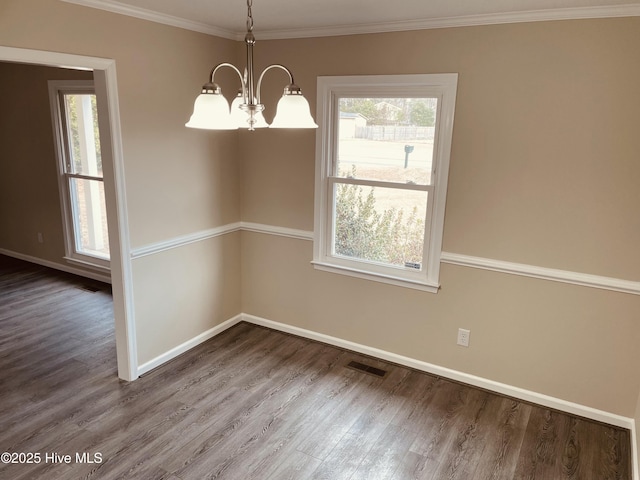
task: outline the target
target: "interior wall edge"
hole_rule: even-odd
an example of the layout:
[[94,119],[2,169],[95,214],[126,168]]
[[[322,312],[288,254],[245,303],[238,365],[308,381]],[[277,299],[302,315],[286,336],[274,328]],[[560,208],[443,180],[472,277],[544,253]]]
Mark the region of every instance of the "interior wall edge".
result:
[[242,316],[239,314],[222,323],[215,326],[208,330],[160,355],[145,363],[138,366],[138,376],[141,376],[171,360],[228,329],[242,321]]
[[116,334],[116,350],[119,378],[126,380],[134,380],[136,370],[135,361],[136,355],[135,322],[133,311],[131,264],[129,257],[128,205],[124,189],[124,158],[122,146],[121,129],[118,93],[118,84],[114,59],[73,54],[56,51],[23,48],[0,45],[0,60],[4,62],[13,62],[93,71],[98,103],[106,99],[104,113],[99,116],[106,115],[106,121],[99,120],[101,128],[106,208],[108,212],[109,237],[111,253],[111,279],[113,295],[115,328]]
[[637,437],[636,424],[634,419],[632,419],[633,423],[633,427],[631,429],[631,446],[632,464],[633,480],[640,480],[640,465],[638,462],[638,444]]

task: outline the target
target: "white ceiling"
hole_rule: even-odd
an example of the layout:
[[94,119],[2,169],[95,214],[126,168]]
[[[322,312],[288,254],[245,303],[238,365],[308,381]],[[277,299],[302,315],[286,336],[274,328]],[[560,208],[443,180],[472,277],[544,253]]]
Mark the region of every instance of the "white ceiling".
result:
[[[254,33],[258,39],[287,38],[379,32],[468,25],[507,23],[530,21],[629,16],[640,16],[640,0],[295,0],[254,0],[252,9],[255,26]],[[242,39],[246,30],[247,0],[62,0],[68,2],[101,9],[233,39]]]

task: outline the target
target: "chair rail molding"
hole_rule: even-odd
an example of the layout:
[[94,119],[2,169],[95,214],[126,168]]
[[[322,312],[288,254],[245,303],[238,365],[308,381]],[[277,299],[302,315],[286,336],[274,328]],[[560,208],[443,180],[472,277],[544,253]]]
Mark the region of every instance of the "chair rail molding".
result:
[[[448,264],[540,279],[636,295],[640,295],[640,281],[635,281],[571,271],[512,262],[442,251],[440,262]],[[243,231],[285,237],[305,241],[313,241],[313,231],[249,222],[240,221],[232,223],[134,248],[131,251],[131,258],[135,259],[192,243],[239,231]]]
[[518,275],[559,282],[632,294],[640,295],[640,282],[570,271],[490,259],[446,252],[442,252],[441,262],[456,265],[493,271],[502,273]]

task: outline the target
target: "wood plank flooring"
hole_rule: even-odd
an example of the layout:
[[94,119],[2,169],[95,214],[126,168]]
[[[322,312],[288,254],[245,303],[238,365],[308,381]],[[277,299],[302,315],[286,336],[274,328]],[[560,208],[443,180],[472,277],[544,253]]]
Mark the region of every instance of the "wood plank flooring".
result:
[[[630,479],[630,432],[567,415],[305,339],[242,323],[131,383],[117,380],[111,298],[107,286],[0,256],[0,452],[41,454],[40,464],[0,464],[0,479],[135,479],[200,480],[204,479],[259,480],[497,479],[583,480]],[[388,371],[383,379],[345,367],[352,360]],[[45,459],[53,453],[72,456],[70,464]],[[95,463],[77,462],[76,454],[85,454]],[[101,288],[95,293],[81,288],[88,283]]]

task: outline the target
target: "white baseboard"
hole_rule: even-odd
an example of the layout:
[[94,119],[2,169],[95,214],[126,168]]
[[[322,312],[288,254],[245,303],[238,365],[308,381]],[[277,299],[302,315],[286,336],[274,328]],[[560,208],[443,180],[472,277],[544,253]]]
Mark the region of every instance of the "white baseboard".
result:
[[327,335],[277,322],[247,314],[241,314],[242,320],[248,322],[343,348],[391,362],[450,379],[543,406],[631,430],[635,424],[633,419],[589,407],[505,384],[425,362]]
[[242,313],[241,319],[247,322],[336,346],[436,375],[535,404],[630,430],[631,436],[632,462],[633,480],[640,480],[640,466],[638,462],[638,447],[635,422],[633,418],[625,417],[546,395],[472,375],[392,353],[312,331],[273,321],[252,315]]
[[301,328],[277,322],[253,315],[241,313],[138,367],[138,375],[142,375],[228,329],[242,321],[332,345],[446,378],[549,408],[623,428],[630,430],[631,436],[633,479],[640,480],[637,450],[638,444],[634,419],[622,416],[506,384],[403,356],[375,348]]
[[175,347],[170,350],[139,366],[137,372],[139,377],[144,374],[193,348],[228,329],[242,321],[242,315],[240,314],[218,325]]
[[111,283],[111,277],[97,272],[93,272],[58,263],[32,256],[0,248],[0,254],[15,258],[21,260],[58,270],[99,281],[105,283]]

